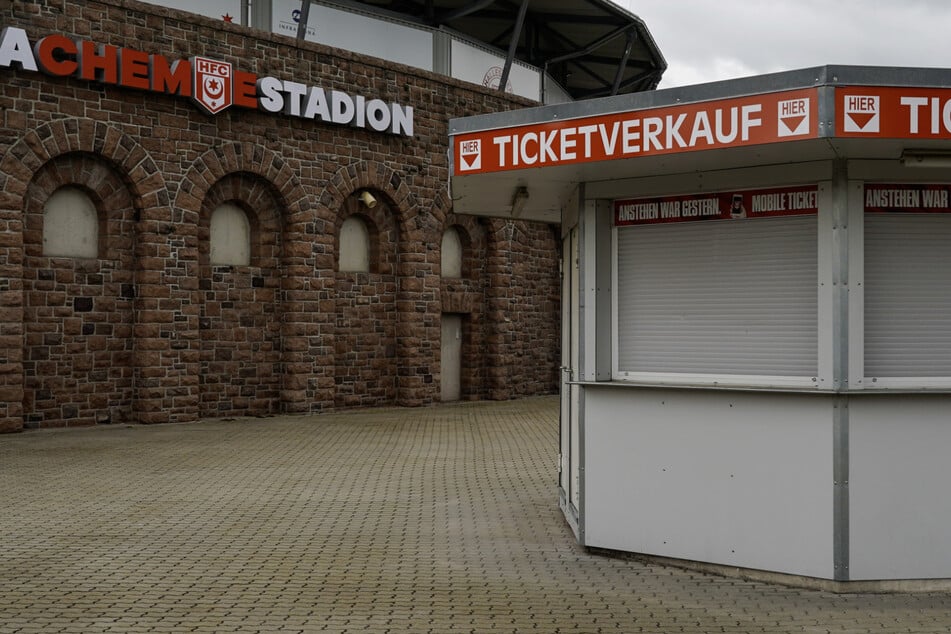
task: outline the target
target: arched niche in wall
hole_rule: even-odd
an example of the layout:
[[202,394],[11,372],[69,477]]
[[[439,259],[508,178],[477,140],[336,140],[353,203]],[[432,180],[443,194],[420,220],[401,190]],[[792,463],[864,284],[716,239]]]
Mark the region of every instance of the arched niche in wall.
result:
[[67,186],[57,189],[45,202],[43,214],[42,255],[52,257],[96,258],[99,254],[99,218],[96,206],[87,193],[77,187]]
[[444,231],[441,243],[441,276],[444,278],[459,278],[463,277],[463,242],[458,228],[453,225]]
[[210,262],[212,266],[226,265],[245,266],[251,264],[251,225],[245,211],[240,207],[232,202],[226,202],[213,209],[210,220],[210,233],[209,238]]
[[341,225],[339,236],[338,263],[338,270],[342,272],[369,272],[371,247],[370,234],[367,223],[360,215],[353,215],[346,218]]

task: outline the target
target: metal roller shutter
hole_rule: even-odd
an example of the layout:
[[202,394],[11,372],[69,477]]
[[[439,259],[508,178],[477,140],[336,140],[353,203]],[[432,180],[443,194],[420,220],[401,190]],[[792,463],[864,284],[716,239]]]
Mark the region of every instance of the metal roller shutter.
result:
[[951,216],[944,214],[865,214],[865,301],[864,313],[865,343],[865,376],[870,377],[951,377]]
[[618,228],[617,241],[617,287],[618,371],[622,376],[628,373],[666,373],[816,377],[818,361],[817,344],[817,219],[814,215],[765,219],[666,224]]

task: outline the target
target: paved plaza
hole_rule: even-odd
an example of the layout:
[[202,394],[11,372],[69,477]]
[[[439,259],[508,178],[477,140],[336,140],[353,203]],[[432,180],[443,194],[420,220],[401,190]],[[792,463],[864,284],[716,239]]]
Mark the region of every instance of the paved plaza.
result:
[[951,627],[951,593],[889,594],[835,594],[701,574],[654,564],[595,555],[577,546],[557,507],[557,397],[497,403],[466,403],[419,409],[384,409],[304,417],[221,420],[182,425],[118,426],[29,432],[0,437],[0,632],[129,632],[624,632],[948,632]]

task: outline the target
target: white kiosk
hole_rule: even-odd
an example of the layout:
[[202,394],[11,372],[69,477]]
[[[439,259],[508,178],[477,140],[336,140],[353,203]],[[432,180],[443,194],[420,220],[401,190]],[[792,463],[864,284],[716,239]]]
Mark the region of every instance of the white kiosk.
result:
[[827,66],[745,79],[453,120],[451,193],[456,212],[561,223],[564,240],[563,365],[560,467],[560,507],[584,546],[823,580],[836,582],[951,579],[951,70]]

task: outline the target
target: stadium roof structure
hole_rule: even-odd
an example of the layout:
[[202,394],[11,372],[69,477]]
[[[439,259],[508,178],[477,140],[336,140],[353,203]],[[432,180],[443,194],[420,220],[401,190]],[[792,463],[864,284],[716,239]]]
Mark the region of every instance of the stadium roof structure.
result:
[[606,0],[352,0],[344,4],[398,16],[435,28],[444,28],[508,52],[507,67],[515,59],[543,69],[576,100],[651,90],[657,87],[667,64],[644,22],[634,14]]

